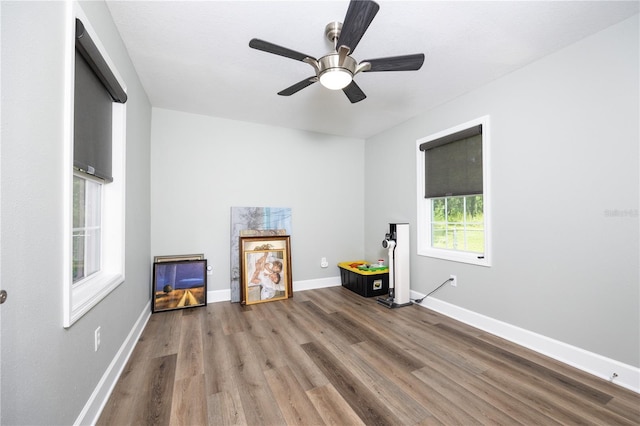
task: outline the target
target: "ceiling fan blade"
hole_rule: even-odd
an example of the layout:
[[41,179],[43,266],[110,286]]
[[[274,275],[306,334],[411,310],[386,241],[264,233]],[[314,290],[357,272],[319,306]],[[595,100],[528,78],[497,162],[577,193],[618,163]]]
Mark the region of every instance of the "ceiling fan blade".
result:
[[285,96],[289,96],[296,93],[301,90],[314,83],[317,81],[317,77],[313,76],[301,81],[279,92],[278,91],[278,95]]
[[351,0],[347,10],[342,28],[336,47],[345,46],[349,47],[351,55],[364,34],[377,13],[379,9],[379,5],[373,1],[369,0]]
[[365,100],[366,96],[359,86],[353,80],[348,86],[342,89],[343,91],[349,99],[351,103],[356,103]]
[[305,58],[310,58],[314,60],[316,59],[311,56],[283,47],[274,44],[266,41],[254,38],[255,39],[250,40],[249,45],[252,48],[266,52],[278,55],[300,61],[304,61]]
[[371,68],[363,72],[399,71],[408,71],[419,70],[422,66],[424,62],[425,56],[424,54],[414,54],[408,55],[371,59],[361,61],[361,63],[367,62],[371,64]]

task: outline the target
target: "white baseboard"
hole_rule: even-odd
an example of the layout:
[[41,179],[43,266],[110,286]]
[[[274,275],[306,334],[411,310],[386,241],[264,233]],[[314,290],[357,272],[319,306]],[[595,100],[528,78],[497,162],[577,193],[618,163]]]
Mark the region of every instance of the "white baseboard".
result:
[[[340,275],[336,277],[333,277],[317,279],[298,281],[293,281],[293,288],[294,292],[299,291],[337,286],[341,286],[341,280]],[[207,292],[207,303],[212,303],[232,300],[230,299],[230,289],[223,290],[213,290]]]
[[[635,367],[568,344],[515,326],[434,298],[427,298],[420,305],[462,322],[510,341],[606,380],[640,394],[640,368]],[[422,299],[423,294],[411,291],[411,299]],[[618,375],[612,380],[613,373]]]
[[314,289],[332,287],[337,286],[341,286],[341,280],[340,276],[326,278],[316,279],[300,281],[294,281],[293,285],[294,291],[302,291]]
[[73,425],[96,424],[102,411],[108,400],[135,346],[151,315],[151,302],[149,301],[144,308],[133,327],[100,380],[80,414]]
[[209,303],[213,303],[218,302],[227,301],[231,300],[231,291],[230,289],[226,289],[224,290],[217,290],[207,291],[207,304]]

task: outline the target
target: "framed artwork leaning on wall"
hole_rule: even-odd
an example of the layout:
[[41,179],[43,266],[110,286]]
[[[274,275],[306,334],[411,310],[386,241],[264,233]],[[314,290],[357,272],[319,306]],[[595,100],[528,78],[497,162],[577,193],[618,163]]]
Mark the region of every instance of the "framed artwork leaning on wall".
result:
[[272,236],[240,237],[241,303],[246,305],[286,299],[293,296],[291,269],[290,236]]
[[153,279],[152,312],[157,312],[201,306],[207,306],[207,259],[199,260],[185,260],[156,262],[153,266]]
[[154,256],[154,263],[166,262],[171,261],[197,260],[204,260],[204,254],[187,254],[185,255],[174,255],[158,256]]

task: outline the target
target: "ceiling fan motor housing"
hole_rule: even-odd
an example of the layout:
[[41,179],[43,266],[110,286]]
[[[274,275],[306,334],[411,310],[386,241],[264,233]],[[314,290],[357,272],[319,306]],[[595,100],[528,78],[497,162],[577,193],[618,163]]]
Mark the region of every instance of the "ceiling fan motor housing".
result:
[[339,83],[336,83],[335,90],[341,89],[351,82],[357,66],[357,62],[352,57],[348,56],[344,57],[341,64],[340,61],[340,55],[337,53],[332,53],[320,58],[318,61],[319,68],[318,77],[324,86],[332,89],[331,85],[328,86],[325,81],[330,74],[333,76],[341,76],[345,79]]

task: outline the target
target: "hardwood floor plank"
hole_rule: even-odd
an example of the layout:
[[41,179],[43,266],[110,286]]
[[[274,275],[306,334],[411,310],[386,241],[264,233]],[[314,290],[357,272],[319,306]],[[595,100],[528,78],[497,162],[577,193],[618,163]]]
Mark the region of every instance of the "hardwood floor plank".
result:
[[620,415],[640,425],[640,414],[636,408],[640,407],[640,395],[629,391],[617,385],[551,358],[539,353],[534,352],[528,349],[494,335],[485,333],[479,337],[489,342],[496,346],[506,349],[548,369],[556,372],[561,371],[564,376],[566,376],[591,388],[598,389],[613,398],[606,403],[607,408]]
[[261,357],[254,354],[260,350],[252,341],[251,336],[244,332],[229,334],[230,344],[230,358],[233,363],[231,372],[234,376],[234,382],[237,387],[248,424],[253,425],[276,425],[285,424],[284,418],[267,383],[261,363],[257,360]]
[[149,360],[145,357],[141,357],[141,354],[146,354],[146,350],[136,347],[119,378],[97,422],[97,425],[128,424],[132,424],[131,417],[131,413],[139,409],[139,405],[136,400],[137,393],[137,387],[146,385],[145,370],[142,366]]
[[269,319],[271,326],[278,332],[272,334],[272,338],[279,349],[280,357],[286,361],[286,365],[290,368],[303,390],[307,390],[326,385],[328,381],[317,366],[302,348],[295,337],[291,333],[292,330],[282,325],[277,318]]
[[323,420],[308,397],[301,385],[297,381],[292,371],[287,367],[282,367],[269,370],[265,372],[265,376],[277,403],[285,419],[287,425],[318,425],[323,423]]
[[146,366],[147,385],[139,388],[136,399],[146,402],[139,405],[144,409],[135,411],[133,424],[160,425],[168,425],[172,406],[175,376],[177,361],[177,355],[173,354],[160,358],[153,358]]
[[406,323],[420,326],[427,325],[435,325],[444,321],[444,319],[442,315],[430,309],[417,305],[413,305],[404,309],[399,309],[398,312],[397,317],[401,319]]
[[[595,421],[600,423],[631,424],[627,419],[606,408],[606,404],[612,399],[611,395],[572,379],[564,374],[542,366],[530,360],[489,343],[473,347],[471,351],[478,354],[488,360],[493,359],[496,366],[505,371],[509,371],[512,378],[519,378],[524,383],[537,383],[540,388],[544,390],[544,396],[554,399],[556,405],[580,413],[586,406],[590,408],[585,420],[589,422]],[[471,339],[471,337],[457,336],[461,339]]]
[[636,400],[631,400],[628,398],[621,398],[616,396],[607,404],[607,408],[618,415],[619,415],[637,425],[640,425],[640,413],[638,409],[640,406],[640,395]]
[[334,298],[332,292],[325,292],[319,293],[317,292],[307,293],[307,303],[300,302],[304,304],[310,303],[319,309],[324,313],[328,314],[336,312],[339,308],[344,302],[344,300]]
[[395,363],[393,359],[380,357],[379,352],[372,346],[370,342],[364,342],[351,346],[354,358],[359,359],[363,362],[369,365],[379,374],[383,375],[397,385],[413,399],[426,408],[429,401],[429,397],[424,391],[425,389],[422,383],[410,372],[405,369],[402,365]]
[[323,372],[330,382],[342,397],[366,424],[387,425],[401,424],[398,419],[385,405],[380,403],[372,392],[333,355],[323,347],[314,342],[303,344],[304,349]]
[[[430,324],[425,324],[419,325],[415,322],[409,323],[391,313],[388,315],[393,315],[393,322],[388,325],[387,334],[391,332],[391,338],[410,355],[419,360],[423,360],[434,356],[445,359],[457,368],[461,368],[470,372],[478,374],[490,367],[479,359],[468,354],[469,346],[447,336],[440,330]],[[416,306],[415,309],[423,309]],[[406,309],[413,309],[413,307],[409,307]],[[389,338],[388,334],[384,337]],[[394,311],[402,311],[402,309]]]
[[205,382],[207,394],[216,394],[220,392],[230,392],[236,388],[233,371],[235,364],[235,360],[231,360],[232,352],[230,348],[229,336],[225,335],[221,330],[216,330],[208,329],[203,338],[203,366],[205,373]]
[[[391,333],[393,339],[403,350],[419,359],[428,354],[436,354],[455,363],[459,367],[478,373],[488,369],[487,365],[467,355],[468,344],[453,339],[432,326],[441,322],[433,312],[427,309],[415,306],[391,310],[380,305],[368,303],[368,305],[360,304],[340,312],[341,315],[347,315],[361,323],[366,323],[369,327],[388,339]],[[382,318],[378,309],[383,312],[388,311]],[[405,318],[414,318],[410,322]],[[408,315],[398,315],[404,312]],[[353,293],[345,289],[346,293]],[[428,321],[422,320],[429,317]]]
[[[484,400],[484,406],[487,411],[492,411],[492,406],[508,416],[509,423],[515,424],[520,423],[530,425],[545,425],[550,426],[558,423],[512,398],[506,393],[477,378],[476,375],[460,369],[437,357],[427,359],[429,366],[445,373],[447,379],[460,385],[464,390],[468,391],[467,398],[471,401],[477,398]],[[430,403],[429,396],[425,395],[424,387],[419,379],[391,360],[379,358],[375,349],[368,342],[352,346],[355,356],[369,363],[379,372],[389,377],[414,399],[430,411],[433,404]]]
[[489,381],[496,384],[506,390],[509,394],[563,424],[614,424],[621,425],[630,423],[626,421],[620,422],[613,417],[604,420],[596,421],[597,417],[601,417],[601,413],[597,414],[587,402],[578,400],[577,405],[572,405],[562,397],[560,397],[548,386],[507,367],[504,365],[488,370],[479,376]]
[[305,312],[299,308],[299,303],[291,299],[275,304],[264,304],[267,305],[278,305],[272,311],[273,316],[280,325],[282,329],[285,329],[295,339],[298,344],[308,343],[315,339],[314,335],[320,332],[320,327],[317,323],[312,323]]
[[428,381],[421,380],[418,376],[414,375],[414,379],[407,379],[407,383],[411,384],[413,397],[418,401],[440,422],[447,425],[476,425],[481,424],[480,421],[469,414],[444,396]]
[[514,419],[514,423],[517,422],[527,425],[533,424],[550,426],[559,423],[541,412],[520,401],[492,383],[486,381],[479,377],[482,372],[476,373],[463,368],[457,368],[456,364],[447,359],[434,354],[435,355],[425,357],[425,362],[430,369],[434,371],[440,372],[445,375],[447,380],[460,386],[468,392],[467,397],[470,399],[481,399],[489,406],[499,410]]
[[[415,424],[432,415],[425,407],[414,399],[406,391],[402,381],[396,381],[397,377],[385,374],[389,363],[395,363],[393,358],[387,358],[384,351],[378,351],[379,347],[374,349],[376,361],[369,363],[366,359],[359,357],[354,349],[357,345],[341,348],[329,344],[326,348],[356,377],[381,401],[384,401],[385,406],[398,418],[399,424]],[[406,375],[410,374],[402,363],[398,363],[399,367]]]
[[177,354],[160,357],[155,357],[143,363],[130,362],[129,367],[123,374],[97,423],[99,425],[132,424],[143,424],[164,425],[168,424],[172,403]]
[[137,347],[145,351],[144,357],[159,357],[178,353],[181,338],[182,316],[182,311],[171,311],[155,313],[150,318],[139,340]]
[[343,312],[339,312],[330,315],[335,316],[337,322],[343,324],[347,327],[357,330],[362,337],[364,342],[368,342],[377,349],[381,358],[389,360],[393,360],[394,364],[401,366],[409,372],[420,368],[424,366],[424,362],[409,353],[399,345],[397,340],[384,337],[379,332],[383,330],[376,330],[368,324],[352,319],[351,314]]
[[405,341],[406,345],[411,345],[411,352],[423,353],[426,357],[429,353],[447,360],[459,368],[478,374],[488,369],[489,365],[484,360],[469,354],[470,345],[465,341],[458,340],[441,329],[438,324],[418,326],[412,324],[406,325],[400,324],[398,329],[405,330],[411,341]]
[[181,336],[178,354],[176,377],[177,380],[194,376],[204,375],[203,347],[202,330],[200,315],[201,311],[195,310],[189,310],[192,312],[182,315]]
[[428,383],[449,401],[453,405],[458,407],[483,424],[500,424],[509,425],[524,424],[518,420],[519,416],[513,417],[507,414],[497,407],[492,405],[469,390],[465,388],[464,384],[451,380],[451,376],[437,369],[427,366],[412,373],[424,382]]
[[351,344],[360,342],[365,340],[365,338],[361,333],[359,329],[352,327],[352,324],[346,324],[342,322],[332,314],[329,314],[325,312],[313,302],[303,302],[302,305],[310,314],[314,316],[316,322],[323,325],[325,329],[329,328],[339,335],[342,338]]
[[239,395],[226,392],[220,392],[207,396],[208,424],[211,425],[227,425],[240,426],[247,425]]
[[169,423],[171,425],[202,425],[207,424],[208,419],[207,408],[207,400],[205,386],[204,375],[191,376],[175,381]]
[[481,350],[503,360],[509,360],[510,365],[518,366],[522,371],[530,371],[537,379],[547,381],[550,383],[559,385],[579,394],[588,399],[601,404],[605,404],[611,400],[612,396],[587,385],[581,383],[565,375],[536,363],[528,359],[478,338],[443,324],[439,324],[438,327],[446,329],[448,334],[456,336],[459,340],[469,342],[469,345],[478,350]]
[[329,384],[306,391],[308,396],[322,418],[325,425],[336,426],[350,425],[353,426],[364,426],[365,424],[330,383]]
[[287,359],[283,357],[281,348],[277,343],[276,338],[280,332],[278,327],[274,327],[264,316],[260,314],[258,309],[242,313],[246,317],[247,328],[247,332],[253,342],[261,349],[255,353],[263,370],[267,370],[278,367],[283,367],[287,365]]
[[225,303],[220,303],[218,307],[220,311],[219,315],[217,315],[218,320],[220,321],[223,332],[228,335],[231,334],[245,331],[246,327],[245,318],[242,313],[247,310],[251,310],[252,306],[243,306],[239,304]]

